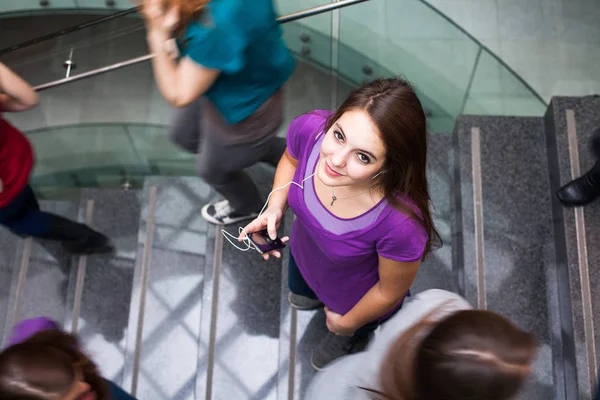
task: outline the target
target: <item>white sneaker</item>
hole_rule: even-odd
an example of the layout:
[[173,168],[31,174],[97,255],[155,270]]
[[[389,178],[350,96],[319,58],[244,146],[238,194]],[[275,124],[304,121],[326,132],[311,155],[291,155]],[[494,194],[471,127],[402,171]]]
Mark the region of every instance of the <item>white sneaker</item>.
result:
[[209,222],[216,225],[226,225],[233,224],[237,222],[257,217],[258,213],[243,214],[235,213],[226,199],[221,201],[206,204],[201,210],[202,217]]

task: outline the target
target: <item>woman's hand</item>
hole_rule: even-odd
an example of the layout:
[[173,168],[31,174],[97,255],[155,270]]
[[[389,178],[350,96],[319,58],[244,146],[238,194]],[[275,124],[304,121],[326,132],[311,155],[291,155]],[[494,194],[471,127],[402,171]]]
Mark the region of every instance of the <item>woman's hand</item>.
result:
[[163,0],[145,0],[142,10],[149,31],[159,32],[170,37],[179,24],[180,18],[180,10],[178,6],[173,6],[169,9],[166,9],[167,3]]
[[[269,235],[272,240],[277,239],[277,230],[281,223],[284,211],[278,207],[269,207],[258,217],[245,227],[244,226],[243,231],[238,238],[238,241],[242,241],[246,238],[246,234],[260,231],[266,228]],[[272,252],[263,254],[263,259],[268,260],[270,255],[280,258],[282,254],[278,251],[272,251]],[[288,237],[284,237],[280,240],[285,243],[290,239]]]
[[328,329],[333,333],[339,336],[353,336],[357,328],[345,326],[343,316],[330,310],[329,308],[325,307],[326,319],[326,324]]

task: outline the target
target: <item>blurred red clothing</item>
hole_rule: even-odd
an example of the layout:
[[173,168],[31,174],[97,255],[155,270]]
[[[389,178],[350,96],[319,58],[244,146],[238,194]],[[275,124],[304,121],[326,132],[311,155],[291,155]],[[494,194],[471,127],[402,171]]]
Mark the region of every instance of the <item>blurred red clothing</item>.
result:
[[24,134],[0,116],[0,207],[4,207],[10,203],[21,193],[28,183],[29,178],[34,162],[34,156],[32,147],[29,141]]

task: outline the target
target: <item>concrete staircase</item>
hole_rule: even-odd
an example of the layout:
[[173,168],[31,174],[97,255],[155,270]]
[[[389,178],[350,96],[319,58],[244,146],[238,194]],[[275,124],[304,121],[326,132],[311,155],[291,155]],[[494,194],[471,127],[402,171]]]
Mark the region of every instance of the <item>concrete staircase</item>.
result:
[[[44,202],[43,207],[89,223],[112,237],[118,252],[109,256],[69,257],[53,244],[17,238],[0,230],[0,326],[4,339],[15,320],[44,314],[63,322],[66,329],[79,333],[87,350],[100,365],[103,373],[143,400],[216,399],[301,400],[314,373],[309,363],[310,353],[325,330],[324,315],[320,311],[299,312],[287,305],[287,253],[282,260],[263,261],[257,254],[240,252],[223,239],[222,228],[209,225],[200,217],[200,207],[217,196],[199,177],[148,177],[142,190],[83,189],[79,202],[56,201]],[[597,357],[595,327],[598,315],[595,265],[600,255],[593,245],[598,239],[598,203],[584,209],[562,209],[555,200],[554,191],[563,183],[590,167],[593,161],[585,150],[587,134],[600,124],[600,100],[596,97],[574,99],[554,98],[545,118],[486,117],[460,116],[454,134],[431,134],[428,169],[436,224],[445,244],[424,263],[413,286],[413,294],[429,288],[443,288],[461,293],[475,306],[500,312],[538,336],[541,345],[533,376],[518,399],[590,399],[595,389]],[[260,164],[249,170],[264,195],[269,192],[274,170]],[[288,233],[293,216],[288,214],[280,230]],[[238,227],[225,228],[234,234]]]

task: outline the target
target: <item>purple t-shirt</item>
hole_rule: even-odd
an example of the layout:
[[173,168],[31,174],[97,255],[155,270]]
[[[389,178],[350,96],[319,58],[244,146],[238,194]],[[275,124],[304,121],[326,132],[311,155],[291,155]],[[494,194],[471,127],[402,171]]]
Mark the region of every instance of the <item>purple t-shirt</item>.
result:
[[11,336],[8,341],[8,346],[24,342],[34,335],[41,331],[48,330],[60,330],[60,328],[56,322],[46,317],[39,317],[20,321],[14,328]]
[[[289,186],[288,203],[296,216],[290,236],[290,248],[302,276],[321,301],[334,312],[344,315],[379,281],[378,266],[378,255],[401,262],[411,262],[421,259],[428,239],[426,232],[422,224],[396,209],[384,200],[367,212],[353,219],[343,219],[335,216],[326,209],[317,197],[313,183],[313,177],[304,182],[304,191],[295,185]],[[314,173],[318,159],[324,124],[331,111],[318,110],[311,113],[302,115],[293,120],[289,128],[287,137],[288,153],[299,162],[294,177],[294,182],[299,183]]]

